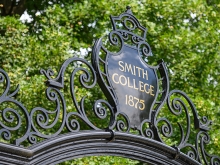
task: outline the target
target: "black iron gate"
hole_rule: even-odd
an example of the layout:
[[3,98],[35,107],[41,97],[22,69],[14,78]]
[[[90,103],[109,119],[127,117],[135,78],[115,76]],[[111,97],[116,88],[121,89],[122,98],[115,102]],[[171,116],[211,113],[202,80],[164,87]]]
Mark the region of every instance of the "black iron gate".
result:
[[[0,164],[54,164],[84,156],[99,155],[111,155],[120,156],[154,164],[220,164],[220,157],[208,154],[205,150],[205,146],[210,140],[208,133],[208,126],[212,123],[205,117],[199,118],[196,109],[194,105],[184,92],[177,90],[169,91],[169,82],[166,65],[161,59],[156,66],[147,65],[146,59],[152,54],[151,49],[146,40],[146,35],[147,31],[133,15],[128,6],[127,10],[118,17],[111,16],[111,20],[113,29],[109,34],[109,44],[102,38],[95,42],[92,53],[92,62],[90,63],[84,59],[75,57],[70,58],[64,62],[56,78],[52,78],[54,73],[51,69],[41,71],[47,79],[47,83],[46,95],[48,100],[55,104],[55,109],[51,111],[41,107],[36,107],[29,112],[22,103],[17,100],[14,96],[18,93],[19,87],[14,92],[10,92],[10,80],[7,74],[4,70],[0,69],[0,82],[5,84],[4,91],[0,97],[0,103],[12,103],[20,109],[19,112],[13,108],[6,107],[1,111],[0,132],[1,138],[10,142],[11,135],[16,131],[22,130],[24,133],[11,144],[0,142]],[[90,110],[100,120],[107,119],[107,125],[94,123],[91,117],[87,114],[85,106],[86,102],[86,95],[79,100],[74,83],[76,77],[79,77],[79,81],[83,88],[89,89],[94,88],[97,83],[99,85],[106,98],[95,100]],[[64,75],[67,67],[73,62],[78,62],[79,66],[73,69],[70,75],[70,91],[75,111],[67,112],[65,98],[61,90],[63,89],[65,84]],[[185,115],[186,120],[184,125],[177,121],[178,128],[173,128],[172,123],[168,118],[159,116],[159,112],[166,102],[170,114],[178,116]],[[166,139],[172,136],[174,129],[179,129],[179,140],[175,146],[170,146],[165,143]],[[53,128],[57,123],[60,127],[49,135],[46,130]],[[193,144],[189,139],[191,132],[195,132]],[[83,124],[87,125],[91,129],[85,129]],[[190,127],[193,122],[194,128]]]

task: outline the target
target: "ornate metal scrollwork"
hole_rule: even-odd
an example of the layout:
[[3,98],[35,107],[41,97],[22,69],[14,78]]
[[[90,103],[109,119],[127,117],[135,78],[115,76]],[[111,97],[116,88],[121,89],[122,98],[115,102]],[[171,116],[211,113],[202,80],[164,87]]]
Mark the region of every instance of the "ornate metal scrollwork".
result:
[[[201,122],[197,113],[197,111],[194,105],[187,95],[183,92],[178,90],[172,90],[169,94],[167,100],[167,105],[170,112],[176,116],[184,115],[186,119],[184,125],[177,121],[177,126],[178,124],[180,134],[179,138],[179,142],[174,146],[186,154],[190,157],[201,163],[210,164],[219,164],[220,162],[220,158],[212,155],[209,155],[205,150],[205,145],[209,143],[210,139],[210,138],[207,132],[209,129],[208,125],[209,126],[212,122],[207,119],[207,117],[202,117],[202,122]],[[157,133],[160,132],[160,131],[158,131],[159,128],[158,123],[160,122],[164,122],[161,127],[161,131],[162,135],[167,138],[169,138],[174,135],[173,127],[171,123],[168,119],[163,117],[164,118],[161,118],[157,119],[156,123]],[[190,134],[194,131],[195,140],[195,144],[189,141]],[[158,140],[164,143],[165,143],[162,139],[160,134],[157,134]],[[193,122],[194,129],[192,129],[191,125],[191,121],[193,117],[194,124]],[[178,97],[174,96],[171,100],[171,96],[176,95],[177,93]]]
[[22,128],[22,127],[26,130],[22,132],[26,132],[24,136],[19,138],[13,138],[13,144],[14,142],[17,146],[18,145],[20,141],[21,141],[28,137],[27,136],[26,134],[30,131],[31,126],[31,122],[28,111],[27,110],[22,103],[13,98],[18,92],[19,90],[19,86],[11,93],[9,93],[10,87],[10,80],[7,74],[4,70],[0,69],[0,83],[5,83],[5,89],[0,97],[0,104],[7,103],[12,103],[13,108],[3,106],[4,109],[0,111],[0,112],[2,116],[2,121],[0,121],[0,134],[4,140],[11,140],[12,136],[12,131],[16,131]]
[[[9,141],[14,140],[14,144],[18,146],[22,145],[24,141],[28,141],[30,145],[39,142],[39,139],[48,139],[61,134],[63,130],[68,130],[65,132],[79,132],[83,129],[81,123],[85,124],[92,130],[103,130],[110,131],[114,137],[114,131],[125,133],[133,133],[134,130],[141,136],[166,144],[166,140],[172,137],[177,129],[179,129],[179,138],[174,147],[179,152],[183,152],[193,159],[201,163],[210,164],[220,164],[220,157],[208,154],[204,146],[209,143],[210,138],[207,132],[211,123],[205,116],[200,120],[195,107],[192,102],[184,92],[177,90],[173,90],[169,92],[169,82],[168,75],[165,64],[161,59],[156,66],[150,66],[144,61],[142,57],[152,55],[151,49],[146,40],[147,29],[142,26],[132,13],[129,6],[126,11],[117,17],[111,16],[111,20],[113,29],[108,36],[111,48],[105,46],[102,38],[96,41],[93,48],[92,57],[92,65],[84,59],[75,57],[66,60],[61,67],[56,78],[51,78],[55,74],[51,69],[39,71],[47,78],[46,86],[47,84],[46,95],[47,99],[54,104],[55,109],[51,110],[41,107],[35,107],[29,112],[22,103],[16,100],[14,96],[19,92],[19,85],[14,92],[10,93],[10,80],[7,74],[4,70],[0,69],[0,83],[4,83],[5,87],[0,99],[0,104],[3,108],[0,112],[0,135],[3,140]],[[82,88],[90,89],[94,88],[98,84],[102,90],[107,99],[99,98],[93,102],[88,111],[94,114],[96,118],[102,120],[107,119],[107,125],[99,125],[95,124],[86,112],[86,95],[77,100],[75,80],[78,76]],[[67,111],[66,99],[62,90],[64,87],[64,75],[68,66],[75,62],[80,62],[81,66],[71,70],[69,81],[70,83],[69,90],[75,110]],[[168,119],[169,115],[179,116],[183,115],[186,119],[184,125],[177,121],[177,127],[173,127],[173,121]],[[191,132],[192,119],[196,132],[195,142],[193,145],[189,140]],[[170,114],[166,116],[160,117],[161,109],[164,105],[166,101]],[[20,129],[24,129],[17,139],[17,137],[12,138],[13,133]],[[57,125],[56,130],[48,131]],[[9,103],[9,107],[4,105]],[[113,79],[117,76],[118,79]],[[174,96],[177,93],[178,97]]]

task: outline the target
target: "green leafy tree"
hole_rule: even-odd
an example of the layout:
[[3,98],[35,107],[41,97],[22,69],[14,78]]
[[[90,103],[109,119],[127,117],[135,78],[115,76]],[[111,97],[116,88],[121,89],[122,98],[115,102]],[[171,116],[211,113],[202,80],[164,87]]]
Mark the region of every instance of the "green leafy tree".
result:
[[[208,149],[210,153],[220,155],[220,123],[218,119],[220,116],[220,74],[220,4],[218,1],[204,0],[185,0],[187,1],[175,0],[158,1],[152,0],[119,0],[112,1],[96,0],[80,0],[58,1],[54,0],[14,1],[0,1],[1,14],[0,21],[0,67],[9,73],[10,78],[13,85],[20,84],[20,88],[19,95],[17,99],[23,103],[29,111],[36,106],[49,107],[53,105],[45,99],[44,86],[45,77],[38,73],[41,68],[51,68],[57,72],[63,61],[73,56],[77,56],[90,59],[89,55],[86,57],[80,50],[84,49],[89,51],[95,39],[105,35],[111,30],[109,15],[118,15],[124,11],[127,5],[131,6],[133,14],[139,19],[142,25],[148,28],[147,41],[151,46],[153,54],[152,59],[148,59],[153,63],[160,59],[164,59],[168,67],[171,89],[179,89],[187,93],[196,105],[199,116],[206,116],[214,122],[210,133],[212,141]],[[98,98],[104,95],[98,90],[95,92],[79,88],[77,93],[86,94],[90,98]],[[29,22],[22,23],[19,19],[20,15],[26,10],[33,20]],[[72,101],[67,99],[67,105],[71,105]],[[166,112],[161,112],[161,115],[166,115]],[[166,142],[171,145],[171,140]],[[175,121],[174,116],[170,119]],[[77,65],[73,63],[73,67]],[[70,106],[69,109],[74,108]]]

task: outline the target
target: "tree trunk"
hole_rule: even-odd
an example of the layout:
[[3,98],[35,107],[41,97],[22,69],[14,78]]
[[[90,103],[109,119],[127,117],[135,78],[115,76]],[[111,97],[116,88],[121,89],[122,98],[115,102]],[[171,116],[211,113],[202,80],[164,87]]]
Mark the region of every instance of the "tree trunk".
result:
[[21,16],[24,12],[26,9],[26,0],[19,0],[17,3],[16,0],[0,0],[0,6],[1,12],[1,16],[7,16],[16,15],[16,14]]

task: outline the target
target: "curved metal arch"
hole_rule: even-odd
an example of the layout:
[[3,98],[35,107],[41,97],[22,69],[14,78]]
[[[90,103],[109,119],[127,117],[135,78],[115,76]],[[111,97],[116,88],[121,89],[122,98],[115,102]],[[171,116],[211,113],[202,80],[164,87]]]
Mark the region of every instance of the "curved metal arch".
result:
[[[179,152],[174,148],[161,143],[151,139],[146,138],[132,134],[119,132],[107,132],[103,130],[99,131],[86,131],[75,133],[64,134],[48,140],[42,142],[32,146],[26,149],[19,147],[12,146],[0,144],[0,162],[4,162],[4,164],[26,164],[35,165],[56,164],[64,161],[86,156],[93,156],[106,155],[119,156],[132,159],[150,163],[151,164],[165,164],[169,165],[180,164],[190,165],[188,164],[196,165],[201,164],[194,160],[184,154]],[[112,137],[114,135],[114,141],[109,141]]]

